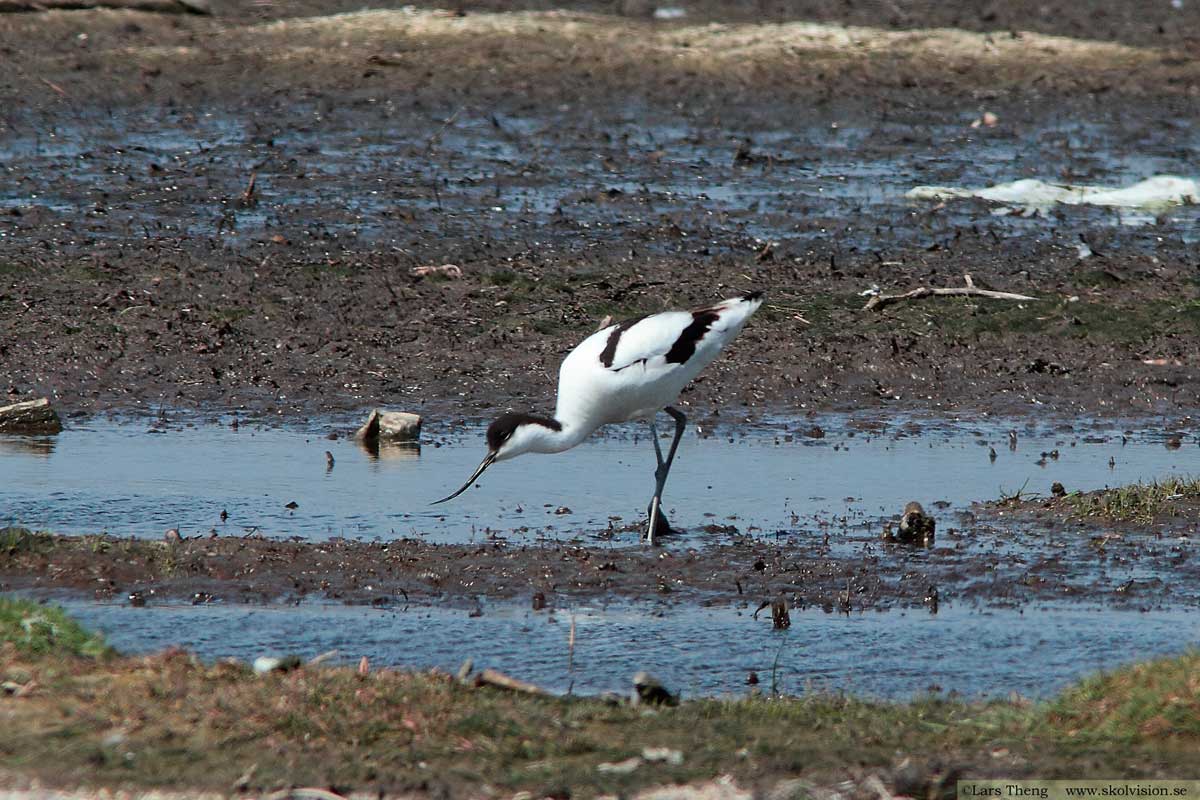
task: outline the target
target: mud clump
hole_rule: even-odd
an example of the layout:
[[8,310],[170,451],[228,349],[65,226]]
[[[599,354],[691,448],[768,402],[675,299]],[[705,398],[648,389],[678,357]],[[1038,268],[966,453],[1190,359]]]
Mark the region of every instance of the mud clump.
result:
[[911,501],[905,507],[895,531],[888,524],[883,531],[881,537],[884,542],[917,545],[930,548],[934,543],[936,527],[936,520],[925,512],[923,507],[919,502]]

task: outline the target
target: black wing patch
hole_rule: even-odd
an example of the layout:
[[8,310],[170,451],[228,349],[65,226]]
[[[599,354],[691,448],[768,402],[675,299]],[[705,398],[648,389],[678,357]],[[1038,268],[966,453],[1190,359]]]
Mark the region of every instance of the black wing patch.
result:
[[611,368],[613,363],[618,345],[621,337],[624,332],[650,315],[643,315],[641,316],[623,321],[614,326],[607,339],[605,347],[600,355],[600,361],[603,366],[607,368]]
[[693,321],[683,330],[666,355],[666,363],[684,363],[694,355],[698,343],[720,317],[719,312],[714,309],[702,309],[692,312]]

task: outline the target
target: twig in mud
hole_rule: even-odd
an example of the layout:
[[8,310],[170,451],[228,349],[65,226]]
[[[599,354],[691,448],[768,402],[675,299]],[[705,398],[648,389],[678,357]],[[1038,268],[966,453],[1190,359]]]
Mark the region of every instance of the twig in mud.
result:
[[785,313],[789,313],[793,315],[793,319],[807,325],[811,325],[812,323],[802,316],[799,309],[787,306],[772,304],[768,304],[765,306],[769,309]]
[[[48,79],[40,78],[43,83],[63,98],[68,98],[69,94],[61,87]],[[4,9],[3,8],[2,0],[0,0],[0,10]]]
[[256,179],[257,175],[256,171],[251,171],[247,186],[241,198],[241,206],[248,207],[253,204],[256,185]]
[[532,695],[549,695],[547,691],[533,684],[509,676],[496,670],[489,668],[483,670],[475,679],[475,687],[489,686]]
[[440,128],[428,138],[425,150],[427,155],[439,141],[441,137],[449,126],[453,125],[461,114],[465,109],[465,107],[460,107],[448,118],[444,122]]
[[871,297],[863,307],[863,310],[878,309],[888,305],[907,300],[918,299],[933,296],[971,296],[1018,301],[1035,301],[1039,298],[1013,293],[983,289],[976,287],[970,275],[964,275],[966,285],[962,287],[939,288],[933,287],[919,287],[906,293],[891,295],[879,294]]

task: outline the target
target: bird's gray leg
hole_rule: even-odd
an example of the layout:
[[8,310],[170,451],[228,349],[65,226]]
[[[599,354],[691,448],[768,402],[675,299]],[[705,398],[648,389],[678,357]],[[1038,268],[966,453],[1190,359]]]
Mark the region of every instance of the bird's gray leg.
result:
[[666,459],[662,457],[661,449],[657,440],[657,433],[651,420],[651,427],[654,438],[658,466],[655,472],[656,488],[648,512],[649,519],[647,533],[647,541],[653,546],[655,533],[672,533],[670,525],[661,509],[662,501],[661,496],[676,452],[686,427],[686,415],[671,406],[664,409],[675,421],[675,434]]
[[658,466],[661,467],[664,461],[660,445],[654,420],[652,417],[649,421],[652,436],[652,440],[654,447]]
[[661,510],[661,484],[658,479],[663,470],[664,460],[653,416],[649,421],[652,441],[655,450],[657,465],[655,473],[656,483],[655,493],[647,509],[648,523],[646,537],[649,544],[653,545],[656,532],[666,533],[670,531],[670,525]]

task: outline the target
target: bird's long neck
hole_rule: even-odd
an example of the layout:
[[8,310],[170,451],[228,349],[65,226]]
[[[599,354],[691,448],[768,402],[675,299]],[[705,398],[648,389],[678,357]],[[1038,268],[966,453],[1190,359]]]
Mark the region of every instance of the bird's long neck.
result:
[[530,451],[541,453],[557,453],[575,447],[594,431],[597,427],[586,422],[568,417],[562,418],[535,417],[538,424],[531,426],[530,435],[532,439]]

